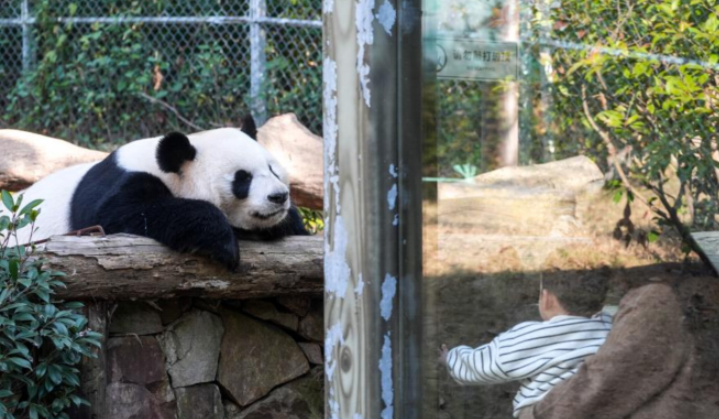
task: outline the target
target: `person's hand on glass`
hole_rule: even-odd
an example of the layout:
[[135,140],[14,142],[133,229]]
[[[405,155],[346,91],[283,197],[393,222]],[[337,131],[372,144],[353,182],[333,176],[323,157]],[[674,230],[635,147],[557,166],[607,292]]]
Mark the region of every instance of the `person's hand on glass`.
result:
[[446,366],[447,364],[447,357],[449,350],[447,345],[443,343],[440,347],[438,351],[439,354],[438,361],[441,365]]

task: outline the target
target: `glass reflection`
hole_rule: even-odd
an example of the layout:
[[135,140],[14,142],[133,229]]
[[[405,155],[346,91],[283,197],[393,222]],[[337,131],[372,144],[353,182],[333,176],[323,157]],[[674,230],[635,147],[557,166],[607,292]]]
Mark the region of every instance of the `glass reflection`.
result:
[[[719,94],[719,23],[713,2],[521,1],[425,0],[424,57],[437,63],[434,81],[425,93],[426,131],[423,172],[425,343],[425,412],[427,418],[510,418],[514,416],[545,418],[620,417],[719,417],[719,367],[710,361],[719,355],[719,295],[711,258],[717,253],[719,178],[718,114],[715,109]],[[589,345],[570,348],[544,337],[540,331],[551,322],[571,321],[577,314],[555,299],[562,311],[551,318],[539,315],[548,297],[538,289],[543,282],[571,281],[581,300],[601,299],[603,314],[585,313],[582,321],[605,324],[613,313],[619,332],[582,336]],[[517,376],[511,374],[511,354],[488,353],[514,338],[511,332],[528,324],[538,328],[531,337],[552,351],[526,354]],[[533,412],[521,409],[528,399],[546,397]],[[606,299],[592,281],[596,277],[608,278]],[[562,356],[580,348],[591,351],[567,363]],[[579,365],[596,365],[604,374],[587,374]],[[596,393],[612,382],[612,397]],[[449,369],[436,360],[446,355]],[[543,367],[563,367],[564,374]]]

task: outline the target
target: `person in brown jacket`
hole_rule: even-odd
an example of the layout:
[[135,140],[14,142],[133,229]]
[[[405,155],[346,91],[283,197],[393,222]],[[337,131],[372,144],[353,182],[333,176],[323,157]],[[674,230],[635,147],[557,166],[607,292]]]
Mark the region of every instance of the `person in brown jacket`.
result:
[[557,385],[544,399],[522,412],[519,419],[719,419],[719,399],[714,388],[708,390],[707,380],[697,380],[701,374],[695,340],[684,323],[685,316],[678,298],[670,286],[663,284],[649,284],[631,291],[623,298],[613,322],[613,328],[604,344],[594,356],[587,358],[574,377]]

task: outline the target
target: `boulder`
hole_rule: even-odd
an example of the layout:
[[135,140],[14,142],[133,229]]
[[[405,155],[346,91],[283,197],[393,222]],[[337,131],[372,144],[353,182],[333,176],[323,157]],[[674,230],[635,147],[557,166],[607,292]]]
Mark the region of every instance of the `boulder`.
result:
[[126,382],[144,385],[162,381],[167,379],[164,356],[157,339],[152,336],[143,336],[141,337],[128,337],[112,338],[108,340],[106,348],[110,382]]
[[309,312],[311,304],[311,299],[307,297],[295,296],[282,296],[284,297],[279,297],[275,300],[279,305],[296,314],[301,317],[306,316]]
[[106,414],[102,416],[105,419],[174,419],[174,414],[171,410],[164,407],[162,401],[157,399],[147,388],[137,384],[129,383],[116,382],[108,385],[106,393]]
[[222,355],[219,368],[218,381],[232,401],[242,406],[246,406],[266,395],[275,387],[298,377],[309,371],[309,362],[297,344],[288,334],[276,327],[263,323],[234,310],[226,308],[221,313],[226,332],[222,341]]
[[0,161],[0,188],[15,191],[23,189],[28,187],[43,177],[53,172],[72,165],[102,160],[108,153],[82,148],[65,141],[24,131],[4,129],[0,132],[0,149],[3,153],[3,157]]
[[323,365],[323,361],[322,350],[319,344],[315,343],[305,342],[299,342],[298,344],[312,365]]
[[299,319],[295,314],[291,313],[280,312],[275,305],[270,302],[261,300],[247,300],[242,307],[243,311],[259,319],[267,321],[276,324],[292,331],[297,331]]
[[209,312],[193,309],[171,325],[159,339],[164,350],[167,361],[167,370],[175,389],[192,385],[214,381],[216,376],[221,343],[224,330],[221,319],[217,316]]
[[178,419],[225,419],[224,408],[219,388],[214,384],[204,384],[195,386],[176,389],[177,405],[177,413]]
[[159,314],[161,319],[162,325],[165,326],[170,324],[180,318],[185,312],[189,310],[193,303],[191,298],[185,298],[176,298],[164,300],[160,300],[156,302],[157,307],[161,310]]
[[574,217],[578,195],[600,191],[604,183],[604,176],[595,163],[585,156],[579,156],[544,164],[516,167],[507,167],[479,175],[467,182],[438,183],[438,205],[440,224],[446,226],[475,229],[469,233],[541,235],[550,234],[562,217]]
[[316,367],[308,375],[276,389],[271,392],[269,396],[255,403],[246,409],[227,417],[228,419],[324,419],[324,388],[323,371],[321,367]]
[[137,336],[149,335],[162,333],[163,327],[160,315],[158,311],[147,304],[142,302],[123,302],[118,305],[112,316],[110,326],[110,334],[114,336],[122,336],[126,335]]
[[295,205],[321,210],[323,206],[323,145],[322,138],[313,134],[298,121],[295,114],[291,113],[271,118],[258,130],[258,141],[269,150],[272,155],[287,169],[290,174],[291,191],[292,199]]
[[314,300],[308,314],[303,318],[300,321],[298,332],[299,335],[308,340],[316,342],[324,342],[324,323],[323,302],[320,300]]
[[[581,208],[600,192],[605,178],[597,165],[585,156],[578,156],[545,164],[503,168],[477,176],[464,182],[439,182],[436,211],[438,219],[439,238],[437,263],[441,266],[449,266],[453,269],[465,269],[489,271],[508,269],[503,260],[515,253],[519,269],[541,269],[548,255],[562,247],[589,243],[591,237],[579,216]],[[457,261],[457,254],[463,255],[462,260]]]

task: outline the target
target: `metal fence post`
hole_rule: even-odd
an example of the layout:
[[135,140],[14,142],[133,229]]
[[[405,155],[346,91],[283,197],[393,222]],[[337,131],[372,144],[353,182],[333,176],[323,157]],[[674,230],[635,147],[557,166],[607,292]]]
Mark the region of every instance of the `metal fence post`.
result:
[[265,54],[266,38],[266,33],[261,20],[266,19],[267,9],[265,0],[250,0],[250,34],[251,56],[251,81],[250,91],[251,103],[250,107],[254,118],[258,126],[263,124],[267,118],[267,112],[265,100],[265,96],[263,92],[264,76],[266,60]]
[[31,39],[29,7],[28,0],[23,0],[21,6],[21,15],[22,37],[22,69],[23,73],[27,73],[29,71],[31,63]]

